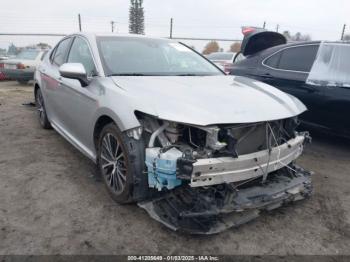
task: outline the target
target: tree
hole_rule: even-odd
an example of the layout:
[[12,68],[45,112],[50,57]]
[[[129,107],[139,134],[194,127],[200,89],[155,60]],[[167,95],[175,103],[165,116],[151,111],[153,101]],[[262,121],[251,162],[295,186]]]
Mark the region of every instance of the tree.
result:
[[143,0],[132,0],[130,1],[129,18],[129,32],[135,34],[144,34],[144,10],[142,6],[143,2]]
[[304,35],[299,32],[297,32],[293,37],[292,35],[291,40],[296,41],[310,41],[311,39],[310,35],[306,34]]
[[205,47],[202,53],[205,55],[207,55],[214,52],[218,52],[220,48],[217,42],[215,41],[210,41]]
[[12,42],[8,48],[8,55],[17,55],[18,53],[18,49]]
[[289,39],[290,41],[291,37],[290,32],[289,31],[285,31],[282,33],[288,41]]
[[293,35],[288,31],[284,31],[283,34],[289,42],[290,41],[309,41],[311,40],[311,36],[307,34],[303,35],[302,33],[298,32],[297,33]]
[[234,43],[230,46],[230,47],[229,51],[232,52],[237,53],[241,51],[241,44],[240,42],[236,42]]

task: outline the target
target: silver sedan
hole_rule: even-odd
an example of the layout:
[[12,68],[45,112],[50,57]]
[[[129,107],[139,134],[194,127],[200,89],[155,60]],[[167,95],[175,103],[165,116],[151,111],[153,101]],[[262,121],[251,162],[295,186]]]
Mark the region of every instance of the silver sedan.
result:
[[[159,221],[174,229],[182,229],[199,233],[211,233],[220,231],[223,227],[217,224],[193,230],[204,214],[220,214],[252,208],[265,209],[276,207],[278,203],[301,199],[310,193],[310,180],[308,172],[295,165],[295,160],[299,157],[308,138],[307,133],[296,133],[297,116],[306,110],[305,106],[295,98],[263,83],[243,77],[228,76],[205,58],[183,44],[170,40],[131,35],[113,35],[75,34],[62,39],[44,60],[35,72],[35,96],[41,125],[45,128],[52,127],[85,155],[97,164],[107,188],[113,199],[120,203],[137,202]],[[195,224],[191,224],[192,217],[200,216]],[[169,192],[174,194],[169,201]],[[225,202],[221,198],[235,202]]]

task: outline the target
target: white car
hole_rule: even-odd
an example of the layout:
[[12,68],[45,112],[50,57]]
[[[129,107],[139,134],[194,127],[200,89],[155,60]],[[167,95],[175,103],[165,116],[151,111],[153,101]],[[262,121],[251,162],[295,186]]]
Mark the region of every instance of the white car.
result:
[[37,66],[41,61],[45,55],[49,50],[33,49],[24,49],[16,57],[6,60],[2,61],[0,67],[2,72],[10,79],[17,80],[20,84],[25,84],[34,78],[34,73]]
[[237,53],[233,52],[215,52],[206,56],[207,60],[208,59],[216,65],[221,69],[227,74],[229,74],[231,70],[234,63],[240,61],[244,59],[244,56],[240,53],[242,52]]

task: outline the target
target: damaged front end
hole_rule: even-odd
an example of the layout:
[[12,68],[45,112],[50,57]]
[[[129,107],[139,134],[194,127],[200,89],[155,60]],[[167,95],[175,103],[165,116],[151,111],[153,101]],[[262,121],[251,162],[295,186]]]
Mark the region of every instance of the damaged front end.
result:
[[148,144],[146,150],[145,161],[147,168],[148,186],[156,191],[151,199],[139,203],[140,207],[144,208],[150,216],[172,229],[195,234],[211,234],[220,232],[230,227],[239,225],[257,217],[261,210],[271,210],[280,206],[285,203],[300,200],[311,194],[311,182],[310,173],[295,164],[295,160],[301,155],[304,145],[312,140],[307,132],[299,133],[295,131],[298,124],[297,117],[273,121],[245,124],[235,124],[204,126],[198,126],[161,120],[149,116],[143,115],[140,119],[144,130],[143,135]]

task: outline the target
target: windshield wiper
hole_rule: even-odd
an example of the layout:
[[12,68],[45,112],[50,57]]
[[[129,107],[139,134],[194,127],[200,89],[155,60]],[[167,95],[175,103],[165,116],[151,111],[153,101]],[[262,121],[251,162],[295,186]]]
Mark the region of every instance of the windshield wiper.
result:
[[117,73],[115,74],[111,74],[107,76],[146,76],[145,74],[139,73]]

